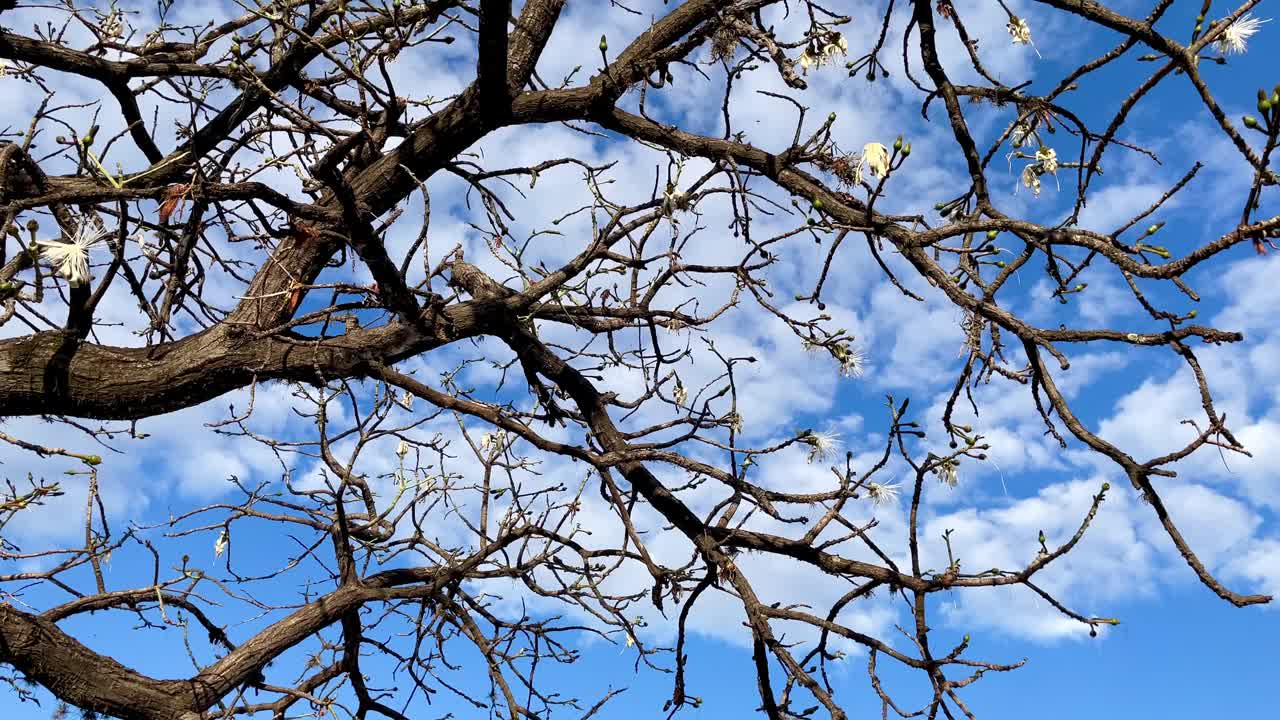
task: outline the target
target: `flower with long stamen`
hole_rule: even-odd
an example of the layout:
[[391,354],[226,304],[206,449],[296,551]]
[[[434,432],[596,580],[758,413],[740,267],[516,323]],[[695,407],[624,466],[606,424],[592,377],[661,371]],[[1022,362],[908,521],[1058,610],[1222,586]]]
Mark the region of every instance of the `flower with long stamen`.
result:
[[811,447],[807,461],[812,464],[815,460],[824,461],[830,459],[836,454],[843,443],[837,434],[832,432],[814,432],[810,431],[800,440]]
[[867,487],[868,494],[874,503],[878,505],[895,502],[897,498],[899,490],[898,484],[893,482],[882,484],[874,482],[867,483]]
[[75,232],[65,241],[54,241],[38,240],[36,244],[42,248],[41,254],[55,266],[59,275],[67,279],[71,286],[77,287],[92,279],[88,263],[89,252],[103,242],[108,234],[106,230],[98,228],[86,218],[81,220]]
[[1215,42],[1215,46],[1220,53],[1227,54],[1234,53],[1241,54],[1246,51],[1248,39],[1258,31],[1261,24],[1269,22],[1269,19],[1263,20],[1253,17],[1251,13],[1247,13],[1234,21],[1220,34]]

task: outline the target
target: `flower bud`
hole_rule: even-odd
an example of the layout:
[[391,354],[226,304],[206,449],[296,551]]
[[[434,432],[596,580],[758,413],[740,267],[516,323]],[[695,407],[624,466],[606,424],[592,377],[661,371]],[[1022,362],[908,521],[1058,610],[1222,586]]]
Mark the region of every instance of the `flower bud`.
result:
[[893,145],[893,150],[901,150],[903,146],[903,140],[901,134],[896,139]]
[[1196,318],[1199,312],[1195,309],[1193,309],[1189,311],[1188,316],[1190,318]]
[[1165,224],[1163,221],[1152,225],[1147,228],[1146,233],[1148,235],[1152,235],[1159,231]]
[[607,37],[602,34],[599,45],[600,52],[607,52],[608,48]]
[[828,117],[828,122],[833,123],[835,122],[837,118],[837,114],[835,112],[831,112]]
[[1257,102],[1257,107],[1260,112],[1265,113],[1271,108],[1272,104],[1269,99],[1263,98]]
[[1111,486],[1109,482],[1104,482],[1102,486],[1102,489],[1104,492],[1109,490]]
[[97,455],[90,455],[84,458],[85,463],[91,466],[96,466],[102,464],[102,458]]
[[1006,262],[1001,260],[1002,261],[996,261],[995,265],[1000,268],[1002,268],[1006,267],[1007,263]]
[[988,240],[995,240],[999,234],[999,230],[992,229],[987,232],[986,236]]
[[820,198],[814,197],[812,204],[813,208],[817,210],[823,210],[823,202]]
[[911,153],[911,147],[912,147],[910,143],[906,143],[902,149],[902,153],[904,156],[909,156]]

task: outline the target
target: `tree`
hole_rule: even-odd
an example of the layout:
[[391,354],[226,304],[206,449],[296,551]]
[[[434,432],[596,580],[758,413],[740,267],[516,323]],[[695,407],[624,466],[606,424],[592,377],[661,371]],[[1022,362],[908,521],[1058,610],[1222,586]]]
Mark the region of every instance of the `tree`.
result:
[[[1271,600],[1228,588],[1183,536],[1161,490],[1189,456],[1248,455],[1217,406],[1202,347],[1243,342],[1243,333],[1198,323],[1194,273],[1280,236],[1280,219],[1260,213],[1280,128],[1280,92],[1259,91],[1257,115],[1237,120],[1212,93],[1261,24],[1249,8],[1185,11],[1163,1],[1138,16],[1079,0],[1010,5],[918,0],[836,11],[817,3],[758,0],[621,3],[286,0],[242,4],[227,21],[163,0],[155,6],[0,8],[0,88],[33,101],[33,113],[0,134],[0,404],[10,465],[44,457],[39,477],[10,476],[2,500],[0,659],[15,697],[36,699],[34,685],[86,713],[136,720],[298,715],[343,709],[352,716],[425,717],[424,700],[443,693],[500,717],[595,716],[620,690],[570,700],[545,668],[573,664],[587,635],[624,645],[639,665],[669,671],[667,713],[702,704],[687,680],[689,616],[712,598],[731,599],[749,634],[761,712],[769,718],[844,717],[849,694],[873,691],[888,712],[971,717],[962,689],[986,674],[1016,669],[934,629],[938,598],[1017,586],[1094,635],[1119,621],[1073,609],[1038,580],[1071,554],[1112,497],[1133,491],[1202,585],[1237,607]],[[1033,407],[1051,442],[1108,468],[1070,532],[1007,539],[1027,552],[1007,568],[923,532],[932,503],[998,451],[980,409],[988,387]],[[1196,186],[1200,161],[1143,209],[1101,230],[1087,219],[1105,198],[1103,172],[1157,159],[1127,124],[1153,97],[1211,121],[1245,196],[1238,217],[1212,231],[1161,229]],[[1202,406],[1182,449],[1150,457],[1111,441],[1065,382],[1072,359],[1097,347],[1184,362]],[[164,482],[141,466],[111,475],[159,427],[211,402],[227,411],[210,431],[278,472],[228,473],[232,492],[138,520],[108,496]],[[936,416],[899,390],[854,428],[829,394],[874,392],[890,352],[848,331],[870,322],[850,297],[875,282],[904,324],[956,315],[962,347]],[[182,679],[162,679],[128,667],[130,648],[93,649],[85,628],[126,615],[195,665]],[[819,572],[839,598],[820,607],[786,602],[762,561]],[[13,532],[75,499],[78,539],[34,548]],[[1109,44],[1086,62],[1039,60],[1040,26]],[[872,601],[901,612],[906,643],[856,630],[848,613]],[[1124,280],[1107,299],[1139,313],[1104,327],[1079,308],[1107,278]],[[886,133],[861,104],[904,99],[928,121]],[[867,654],[870,684],[835,691],[827,667],[854,651]],[[880,676],[885,663],[923,673],[930,691],[906,698]],[[187,478],[222,481],[210,455],[172,445]],[[672,625],[673,647],[646,633],[644,614]],[[769,329],[769,342],[733,338],[744,322]],[[812,412],[778,399],[828,394]],[[795,456],[826,475],[779,472]],[[800,366],[773,359],[802,346],[813,352]],[[861,434],[843,453],[838,429]],[[1034,286],[1049,306],[1024,302]]]

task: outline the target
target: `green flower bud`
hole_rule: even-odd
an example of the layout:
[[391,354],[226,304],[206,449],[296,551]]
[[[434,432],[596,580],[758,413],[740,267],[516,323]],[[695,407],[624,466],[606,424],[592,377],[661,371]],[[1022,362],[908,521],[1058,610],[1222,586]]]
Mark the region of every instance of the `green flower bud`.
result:
[[607,37],[602,34],[599,45],[600,52],[607,52],[608,48]]
[[1146,233],[1148,235],[1152,235],[1159,231],[1165,224],[1163,221],[1152,225],[1147,228]]
[[904,156],[909,156],[911,153],[911,147],[912,147],[910,143],[906,143],[902,149],[902,153]]
[[1257,107],[1260,112],[1265,113],[1271,108],[1272,104],[1269,99],[1264,98],[1264,99],[1258,101]]
[[813,208],[817,210],[822,210],[823,206],[823,201],[819,198],[814,197],[812,204]]
[[90,455],[84,458],[85,463],[91,466],[96,466],[102,464],[102,458],[97,455]]
[[968,644],[970,640],[970,636],[966,633],[963,637],[963,643]]
[[1083,291],[1087,287],[1087,283],[1081,283],[1074,286],[1074,291],[1077,292]]
[[1006,267],[1007,263],[1006,262],[1001,260],[1002,261],[996,261],[995,265],[1000,268],[1002,268]]
[[896,139],[893,145],[893,150],[901,150],[903,146],[903,139],[900,134]]
[[828,121],[832,123],[834,123],[837,118],[837,114],[835,112],[831,112],[828,117]]
[[940,202],[935,204],[935,210],[941,211],[942,210],[946,207],[946,203],[945,203]]
[[986,236],[988,240],[995,240],[999,234],[999,230],[992,229],[987,232]]
[[1109,490],[1111,486],[1109,482],[1104,482],[1102,486],[1102,489],[1104,492]]
[[1189,318],[1193,318],[1197,317],[1198,313],[1197,309],[1193,309],[1189,311],[1188,316]]

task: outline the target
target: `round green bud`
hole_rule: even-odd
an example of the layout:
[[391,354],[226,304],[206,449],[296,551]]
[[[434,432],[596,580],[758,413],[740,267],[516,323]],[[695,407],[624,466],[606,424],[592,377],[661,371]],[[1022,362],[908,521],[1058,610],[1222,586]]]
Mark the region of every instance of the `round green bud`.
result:
[[1109,490],[1111,486],[1109,482],[1104,482],[1102,486],[1102,489],[1104,492]]
[[1198,313],[1197,309],[1193,309],[1189,311],[1188,316],[1189,318],[1193,318],[1197,317]]
[[999,234],[999,230],[992,229],[987,232],[986,236],[988,240],[993,240],[997,238]]
[[935,204],[935,210],[936,210],[940,211],[946,207],[946,203],[945,203],[940,202]]
[[824,204],[821,198],[814,198],[812,205],[815,209],[820,210],[823,208]]
[[828,121],[832,123],[834,123],[837,118],[837,114],[835,112],[831,112],[828,117]]
[[906,143],[902,149],[902,154],[905,156],[909,156],[911,153],[911,147],[912,147],[910,143]]
[[963,637],[963,643],[968,644],[970,640],[970,636],[966,633]]
[[84,458],[85,463],[91,466],[96,466],[102,464],[102,458],[97,455],[90,455]]
[[997,267],[1002,268],[1006,267],[1007,263],[1006,262],[1001,260],[1002,261],[996,261],[996,263],[995,263]]
[[1272,104],[1269,99],[1264,98],[1264,99],[1258,101],[1257,105],[1258,111],[1265,113],[1271,108]]

